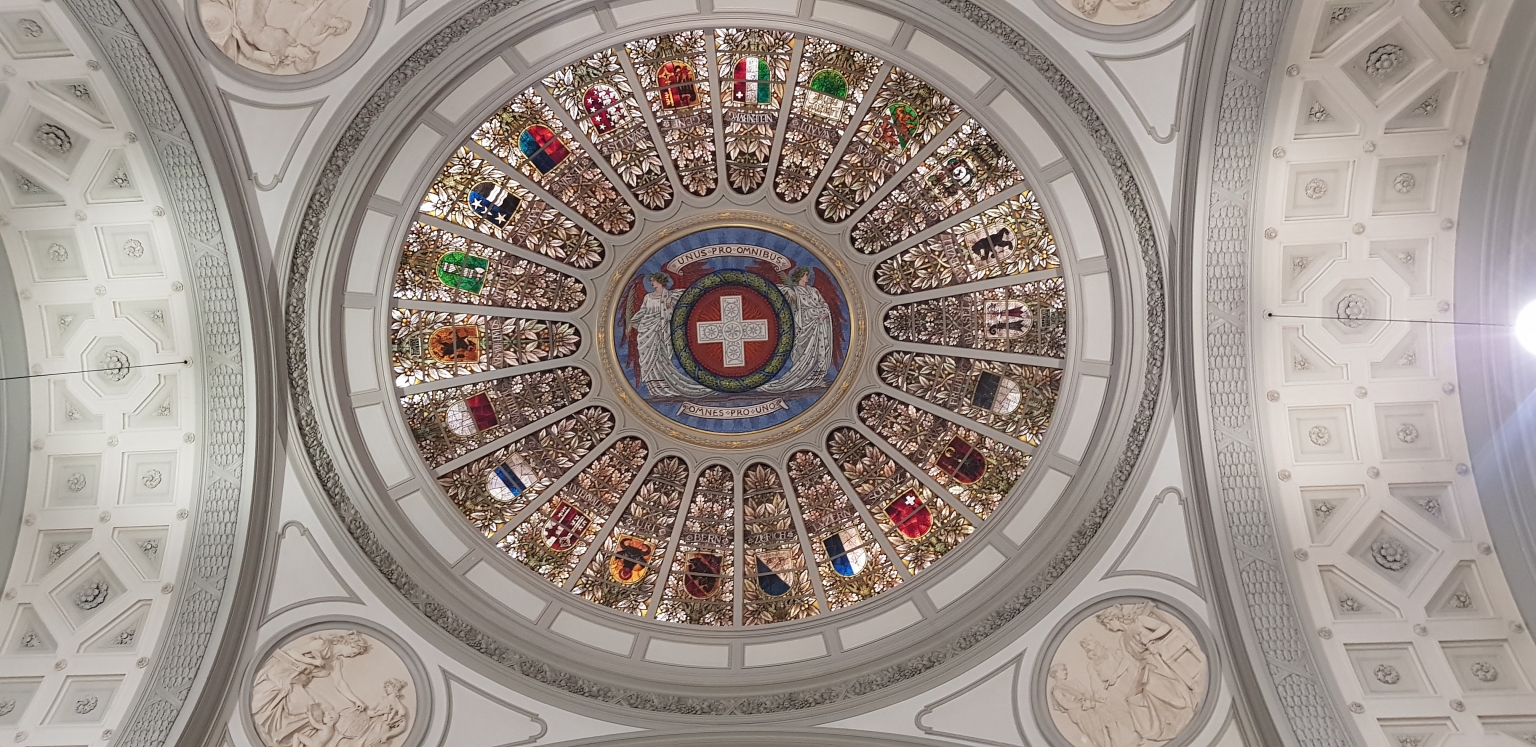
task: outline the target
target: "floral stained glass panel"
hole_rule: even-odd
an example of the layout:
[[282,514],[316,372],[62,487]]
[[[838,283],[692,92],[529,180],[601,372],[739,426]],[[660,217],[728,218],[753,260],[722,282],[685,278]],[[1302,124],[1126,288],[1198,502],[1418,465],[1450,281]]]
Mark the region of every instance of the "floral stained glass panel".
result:
[[678,546],[657,613],[658,620],[703,625],[728,626],[734,624],[734,554],[736,545],[734,483],[731,470],[719,465],[706,468],[700,475],[689,502]]
[[791,456],[788,467],[789,475],[811,544],[829,608],[835,610],[874,596],[897,585],[902,578],[865,521],[832,476],[819,456],[809,451],[800,451]]
[[887,311],[884,323],[888,334],[897,341],[1062,358],[1066,352],[1066,307],[1065,284],[1061,277],[1042,280],[895,306]]
[[775,189],[778,196],[787,202],[798,202],[807,196],[845,132],[881,64],[880,60],[869,54],[816,37],[806,37],[799,67],[775,178]]
[[767,464],[757,463],[746,468],[743,477],[743,625],[762,624],[803,618],[816,614],[819,609],[810,571],[807,567],[801,535],[797,528],[778,472]]
[[922,409],[898,401],[884,394],[871,394],[862,400],[859,407],[859,417],[981,519],[987,519],[1022,476],[1030,461],[1031,456]]
[[1058,399],[1062,376],[1061,369],[1022,365],[969,358],[896,351],[887,354],[879,363],[879,375],[886,384],[945,408],[960,415],[1008,434],[1034,446],[1039,445],[1049,424]]
[[901,558],[912,572],[916,573],[928,567],[957,546],[976,528],[950,505],[936,496],[924,485],[856,430],[844,427],[834,430],[827,439],[828,451],[860,499],[876,519]]
[[638,475],[647,455],[647,446],[640,438],[626,437],[617,440],[568,484],[514,528],[498,545],[505,552],[554,584],[563,585],[578,562],[611,516],[623,494]]
[[591,391],[591,378],[583,369],[563,367],[550,370],[402,396],[400,401],[419,451],[430,467],[436,467],[483,446],[585,398]]
[[885,259],[876,267],[875,280],[880,289],[890,294],[902,294],[1061,267],[1056,245],[1033,192],[1028,191],[892,257]]
[[833,222],[845,220],[876,193],[891,177],[960,114],[960,109],[946,95],[914,75],[896,67],[891,71],[876,94],[869,110],[817,198],[817,209],[823,219]]
[[451,501],[474,527],[488,537],[495,534],[525,508],[533,504],[548,487],[574,467],[577,462],[611,434],[614,424],[612,412],[600,407],[590,407],[580,411],[515,442],[438,477],[439,485]]
[[577,309],[587,298],[586,287],[577,279],[525,259],[520,259],[450,231],[417,222],[408,229],[402,260],[394,285],[394,296],[399,299],[431,301],[550,311],[571,311]]
[[655,211],[671,205],[674,196],[672,183],[667,177],[658,148],[648,129],[636,99],[632,82],[624,70],[615,50],[607,48],[557,71],[543,81],[547,89],[619,176],[640,204]]
[[565,357],[574,354],[581,344],[579,332],[569,323],[516,318],[395,308],[391,312],[390,338],[395,385],[401,387]]
[[714,113],[709,105],[710,89],[708,59],[705,48],[707,40],[703,31],[684,31],[628,42],[625,48],[643,85],[643,89],[683,186],[689,192],[700,196],[712,194],[718,185],[715,160]]
[[596,267],[603,259],[604,247],[598,239],[585,231],[557,208],[548,204],[468,148],[460,148],[449,160],[429,188],[420,207],[422,213],[477,231],[520,248],[581,269]]
[[677,457],[667,456],[657,461],[585,570],[574,589],[575,593],[592,602],[638,615],[645,615],[656,588],[657,579],[665,576],[664,560],[689,474],[688,465]]
[[732,189],[743,194],[754,192],[766,180],[768,160],[778,126],[784,86],[793,49],[794,38],[790,33],[772,30],[726,28],[715,31],[716,61],[722,80],[719,98],[721,104],[727,178]]
[[998,143],[975,120],[966,120],[960,128],[855,225],[851,236],[854,246],[866,254],[879,252],[997,194],[1019,182],[1021,177],[1015,165]]
[[626,233],[634,227],[635,217],[633,211],[604,172],[596,164],[581,146],[569,137],[564,126],[534,88],[529,88],[513,98],[472,134],[474,140],[517,170],[530,181],[542,187],[566,206],[589,220],[601,230],[615,235]]

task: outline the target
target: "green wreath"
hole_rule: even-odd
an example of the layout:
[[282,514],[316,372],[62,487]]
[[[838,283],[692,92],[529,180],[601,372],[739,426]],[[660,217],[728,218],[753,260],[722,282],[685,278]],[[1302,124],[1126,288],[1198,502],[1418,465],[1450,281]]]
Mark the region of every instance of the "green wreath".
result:
[[[765,384],[778,374],[787,361],[794,344],[794,322],[793,311],[778,287],[758,275],[741,270],[728,269],[714,272],[702,278],[687,289],[678,300],[672,316],[672,347],[682,370],[691,378],[703,386],[720,392],[737,393],[750,391]],[[688,345],[686,325],[694,305],[707,293],[717,288],[731,285],[742,286],[758,292],[767,299],[776,317],[780,332],[778,344],[773,354],[765,364],[754,372],[740,377],[726,377],[715,374],[698,363]]]

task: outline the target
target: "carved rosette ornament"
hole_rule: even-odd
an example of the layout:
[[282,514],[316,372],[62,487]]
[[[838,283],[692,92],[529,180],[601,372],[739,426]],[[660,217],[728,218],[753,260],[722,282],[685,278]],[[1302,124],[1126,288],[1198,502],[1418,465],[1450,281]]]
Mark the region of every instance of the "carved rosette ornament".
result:
[[1037,701],[1042,699],[1056,733],[1042,726],[1053,743],[1076,745],[1166,745],[1198,729],[1197,719],[1203,715],[1211,667],[1207,653],[1189,623],[1167,603],[1142,598],[1115,600],[1091,607],[1075,615],[1037,675]]
[[251,725],[264,747],[402,747],[412,735],[423,703],[416,678],[404,660],[387,642],[352,627],[335,627],[300,633],[274,649],[254,672],[250,698]]

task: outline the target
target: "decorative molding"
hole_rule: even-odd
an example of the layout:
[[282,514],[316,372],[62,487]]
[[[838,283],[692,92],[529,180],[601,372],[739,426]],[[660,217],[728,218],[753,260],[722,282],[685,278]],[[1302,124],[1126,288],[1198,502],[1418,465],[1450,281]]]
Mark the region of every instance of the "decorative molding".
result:
[[1185,509],[1187,504],[1184,496],[1176,487],[1164,488],[1154,499],[1134,533],[1102,578],[1106,579],[1118,577],[1137,576],[1158,578],[1188,589],[1199,597],[1205,598],[1198,578],[1185,579],[1169,573],[1143,568],[1124,568],[1124,563],[1140,542],[1147,529],[1167,499],[1171,498],[1178,504],[1186,534],[1184,543],[1170,543],[1166,537],[1159,537],[1154,540],[1157,544],[1175,546],[1191,553],[1190,558],[1192,569],[1197,568],[1191,545],[1194,534],[1189,528],[1190,516]]
[[190,531],[188,560],[159,650],[139,694],[123,718],[113,743],[125,747],[146,747],[167,742],[202,672],[227,596],[245,500],[242,489],[247,453],[247,395],[245,335],[241,326],[242,303],[235,289],[242,286],[232,270],[217,202],[192,137],[169,85],[133,24],[115,0],[64,0],[63,4],[74,15],[133,104],[146,131],[181,236],[201,328],[196,374],[201,376],[205,412],[218,414],[204,420],[201,479]]
[[1206,206],[1205,261],[1195,263],[1205,271],[1205,368],[1209,423],[1198,423],[1199,429],[1208,429],[1213,451],[1204,458],[1213,465],[1220,500],[1217,520],[1224,519],[1232,570],[1253,635],[1243,637],[1256,643],[1290,732],[1301,745],[1339,747],[1353,743],[1325,683],[1319,674],[1295,605],[1271,511],[1272,500],[1262,467],[1253,398],[1251,344],[1248,338],[1251,251],[1257,187],[1253,180],[1261,162],[1269,79],[1293,4],[1290,0],[1244,0],[1236,15],[1235,32],[1221,89],[1210,143],[1212,148],[1207,174],[1213,188]]
[[[1003,747],[1022,747],[1029,743],[1024,735],[1020,710],[1020,681],[1023,677],[1022,663],[1027,651],[1022,651],[1002,665],[992,670],[958,691],[925,706],[914,717],[914,725],[925,734]],[[945,706],[961,700],[966,696],[991,683],[999,676],[1009,672],[1008,693],[1010,704],[1008,716],[1016,731],[1017,741],[1003,742],[992,739],[945,731],[924,723],[927,718]],[[995,717],[996,713],[988,714],[974,713],[973,718]]]
[[[323,602],[335,602],[365,604],[337,571],[328,554],[323,551],[307,527],[299,521],[294,520],[285,523],[277,533],[277,569],[281,570],[284,545],[290,540],[288,532],[291,527],[298,530],[298,536],[292,539],[295,543],[302,542],[310,548],[320,565],[333,581],[346,594],[315,597],[298,600],[266,613],[262,620],[263,625],[287,612],[300,607]],[[283,582],[280,577],[273,576],[273,587]]]
[[314,283],[316,252],[334,217],[333,203],[345,173],[371,131],[397,96],[412,86],[412,80],[459,41],[518,6],[523,0],[484,0],[453,21],[419,47],[372,92],[340,134],[310,192],[294,243],[287,284],[285,323],[291,393],[299,435],[317,479],[340,522],[387,581],[428,619],[475,651],[503,667],[563,692],[639,711],[697,715],[761,714],[801,710],[856,700],[928,672],[976,647],[1025,612],[1061,579],[1106,523],[1133,477],[1153,425],[1164,380],[1166,345],[1166,308],[1162,256],[1147,197],[1120,142],[1079,87],[1044,52],[1000,18],[971,0],[942,0],[945,7],[994,37],[1042,76],[1084,128],[1113,175],[1113,196],[1123,204],[1136,238],[1146,295],[1145,367],[1132,424],[1107,485],[1083,523],[1062,540],[1042,572],[1019,584],[1020,591],[982,615],[960,636],[883,668],[822,686],[742,697],[692,697],[646,690],[575,674],[512,648],[456,614],[413,579],[386,546],[346,488],[322,426],[311,404],[320,396],[312,390],[310,342],[310,294],[322,292]]

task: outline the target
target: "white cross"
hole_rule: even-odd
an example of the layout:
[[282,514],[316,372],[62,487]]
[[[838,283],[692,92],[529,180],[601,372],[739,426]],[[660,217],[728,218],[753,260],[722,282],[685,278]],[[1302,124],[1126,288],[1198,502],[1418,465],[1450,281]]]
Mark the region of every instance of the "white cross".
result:
[[769,340],[767,319],[744,320],[742,314],[742,297],[738,295],[720,297],[720,321],[698,322],[696,328],[699,343],[717,343],[722,345],[722,368],[745,367],[745,342],[765,342]]

